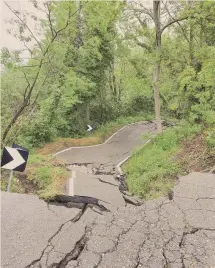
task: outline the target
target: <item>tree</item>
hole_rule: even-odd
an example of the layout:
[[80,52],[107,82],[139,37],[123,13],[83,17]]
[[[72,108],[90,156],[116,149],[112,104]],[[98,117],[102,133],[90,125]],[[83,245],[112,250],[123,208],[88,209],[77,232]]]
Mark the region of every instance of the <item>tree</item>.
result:
[[[48,18],[49,25],[48,26],[51,32],[51,36],[42,44],[37,38],[33,32],[28,25],[26,21],[25,15],[21,14],[17,11],[12,9],[6,1],[5,3],[12,13],[16,16],[17,20],[15,21],[19,28],[19,34],[18,38],[23,42],[31,54],[32,57],[36,57],[38,62],[36,68],[34,77],[31,82],[25,74],[25,76],[27,83],[24,94],[22,102],[17,110],[9,122],[4,131],[2,137],[2,139],[4,142],[10,130],[16,122],[26,107],[30,105],[32,94],[34,90],[39,79],[40,74],[42,70],[42,66],[47,59],[47,56],[52,45],[58,37],[62,31],[64,31],[70,24],[73,17],[77,12],[79,10],[72,11],[72,6],[68,2],[67,9],[67,18],[65,23],[63,26],[55,28],[52,22],[50,4],[43,4],[48,10],[47,14]],[[33,39],[37,45],[37,50],[36,48],[34,53],[25,43]],[[28,33],[27,38],[24,34],[26,30]]]
[[[177,22],[186,20],[189,16],[180,16],[180,12],[181,8],[177,3],[169,3],[171,10],[169,9],[167,2],[163,2],[162,0],[153,0],[153,8],[146,8],[141,2],[135,2],[131,8],[133,11],[135,16],[142,27],[145,27],[147,22],[146,17],[148,17],[148,20],[153,22],[155,27],[155,36],[154,40],[155,46],[154,45],[155,57],[154,69],[153,86],[154,98],[157,129],[158,132],[162,132],[162,125],[160,107],[160,76],[161,66],[162,48],[161,43],[162,39],[162,35],[165,30],[172,25]],[[145,42],[139,43],[142,47],[147,48],[148,46],[143,44]],[[179,17],[174,18],[175,15]],[[171,11],[173,13],[171,16]]]

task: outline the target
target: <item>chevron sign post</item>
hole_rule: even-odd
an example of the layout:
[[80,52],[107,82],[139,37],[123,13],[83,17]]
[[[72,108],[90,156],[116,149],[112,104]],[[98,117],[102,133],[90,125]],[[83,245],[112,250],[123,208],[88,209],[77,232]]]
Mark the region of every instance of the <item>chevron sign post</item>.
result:
[[30,152],[26,149],[18,145],[14,144],[13,143],[12,147],[5,147],[3,151],[1,163],[1,168],[7,169],[11,170],[8,184],[7,191],[10,191],[10,188],[12,180],[13,171],[17,171],[22,172],[24,171],[26,166],[29,153]]

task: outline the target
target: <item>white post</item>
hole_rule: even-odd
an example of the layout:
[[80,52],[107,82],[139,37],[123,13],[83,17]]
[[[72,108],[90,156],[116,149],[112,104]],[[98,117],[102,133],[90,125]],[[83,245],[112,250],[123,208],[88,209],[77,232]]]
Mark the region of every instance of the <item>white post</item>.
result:
[[11,170],[10,173],[10,175],[7,188],[7,192],[10,192],[11,182],[12,182],[13,170]]

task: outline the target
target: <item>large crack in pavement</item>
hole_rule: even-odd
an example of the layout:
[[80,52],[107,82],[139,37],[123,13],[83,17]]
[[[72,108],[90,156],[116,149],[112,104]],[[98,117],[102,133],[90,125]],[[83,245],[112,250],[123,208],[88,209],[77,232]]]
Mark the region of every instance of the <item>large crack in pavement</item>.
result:
[[[88,235],[91,229],[88,225],[93,222],[96,217],[91,217],[91,220],[80,222],[86,211],[91,208],[86,205],[85,208],[80,211],[75,217],[61,225],[57,231],[48,241],[47,245],[42,252],[40,257],[38,259],[34,260],[28,265],[24,268],[65,268],[68,262],[72,261],[77,259],[81,253],[88,239]],[[69,244],[71,238],[71,244],[74,243],[74,246],[68,251],[63,252],[56,248],[64,241],[66,233],[68,234],[69,230],[74,229],[73,232],[76,232],[75,228],[76,229],[78,225],[82,225],[82,235],[78,235],[78,240],[77,238],[72,241],[74,237],[67,238]],[[71,223],[70,226],[65,226],[69,224],[67,223]],[[57,237],[58,235],[58,240],[54,241]],[[58,255],[57,258],[55,255]],[[57,259],[55,261],[52,260]],[[62,229],[65,228],[65,230]]]
[[[173,190],[169,192],[167,198],[162,198],[152,201],[148,201],[144,203],[137,199],[136,202],[126,194],[127,186],[123,175],[117,173],[116,164],[112,161],[107,161],[103,164],[94,163],[79,163],[77,167],[71,165],[69,169],[82,169],[81,171],[93,175],[102,175],[97,180],[104,184],[115,186],[115,183],[104,181],[102,176],[109,175],[114,176],[119,182],[118,187],[128,205],[123,208],[119,208],[114,212],[104,215],[101,214],[94,223],[86,241],[79,253],[78,257],[67,263],[66,268],[138,268],[142,267],[147,268],[203,268],[207,267],[212,268],[215,261],[215,255],[212,248],[215,247],[215,208],[208,209],[208,202],[213,202],[215,194],[215,178],[210,175],[207,179],[204,174],[193,174],[186,176],[187,180],[179,178],[179,182]],[[201,233],[203,232],[209,232],[210,239]],[[196,242],[199,238],[201,236],[202,241]],[[127,151],[122,154],[127,155]],[[113,154],[115,158],[117,154]]]
[[[67,267],[86,268],[144,268],[213,268],[215,263],[215,222],[210,220],[215,218],[215,212],[211,209],[207,218],[200,218],[190,219],[190,215],[184,207],[188,208],[194,203],[196,199],[201,199],[213,200],[213,196],[206,197],[207,193],[203,185],[210,181],[214,186],[212,195],[215,195],[215,176],[210,177],[207,182],[206,175],[202,174],[202,184],[197,191],[193,190],[192,195],[192,204],[188,204],[186,196],[178,198],[176,193],[180,193],[184,194],[184,186],[181,182],[175,187],[173,200],[162,198],[152,201],[148,201],[138,207],[129,206],[125,208],[121,208],[116,212],[106,216],[100,215],[94,224],[91,234],[75,264]],[[192,181],[195,185],[195,174],[186,176],[189,180],[189,176],[193,177]],[[97,259],[90,260],[85,258],[97,255]],[[209,210],[202,208],[202,213]],[[89,265],[85,266],[86,262]]]
[[117,187],[117,185],[113,183],[103,180],[100,178],[96,178],[102,183],[103,183],[111,185]]
[[88,234],[90,229],[87,227],[86,226],[85,231],[84,235],[81,238],[81,239],[76,242],[75,246],[72,250],[72,251],[67,254],[64,259],[61,260],[59,264],[57,264],[56,268],[65,268],[66,266],[70,261],[77,260],[77,259],[83,250],[88,240],[88,238],[87,234]]
[[[54,248],[51,242],[54,238],[55,237],[59,234],[64,226],[69,222],[75,223],[76,222],[82,217],[86,210],[87,208],[87,204],[75,217],[69,220],[62,224],[54,234],[49,238],[46,246],[43,250],[40,257],[38,259],[34,260],[28,265],[24,268],[31,268],[38,264],[40,267],[40,262],[42,258],[43,258],[45,254],[49,255]],[[50,246],[51,248],[47,253],[46,251]]]

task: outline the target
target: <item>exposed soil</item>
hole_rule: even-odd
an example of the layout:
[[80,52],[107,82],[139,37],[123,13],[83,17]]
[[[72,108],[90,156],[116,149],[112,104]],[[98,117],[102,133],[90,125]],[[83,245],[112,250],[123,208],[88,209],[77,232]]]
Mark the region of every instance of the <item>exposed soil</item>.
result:
[[38,185],[33,181],[28,180],[27,178],[27,174],[25,173],[19,173],[18,175],[17,173],[18,182],[19,182],[21,187],[24,191],[25,194],[36,194],[39,189]]
[[[197,172],[208,172],[215,173],[215,154],[207,147],[206,138],[204,134],[200,134],[191,139],[187,140],[182,143],[181,148],[174,158],[175,161],[179,162],[182,167],[182,173]],[[86,137],[88,138],[74,139],[68,138],[59,140],[45,145],[43,148],[37,150],[37,152],[43,155],[47,154],[51,152],[55,152],[72,146],[84,146],[92,144],[97,144],[103,142],[102,138],[96,137]],[[14,191],[17,192],[29,194],[29,193],[34,194],[38,193],[39,187],[36,182],[28,179],[28,175],[38,166],[39,167],[42,163],[36,163],[29,165],[24,173],[14,172],[14,178],[13,183],[15,188]],[[8,184],[9,172],[6,170],[2,170],[1,175],[1,189],[6,190],[7,182]],[[51,160],[52,166],[67,166],[62,162],[54,158]]]
[[210,172],[215,164],[215,154],[212,153],[207,146],[205,134],[201,134],[197,136],[184,142],[183,143],[181,149],[177,155],[176,156],[176,160],[180,162],[182,165],[185,172]]
[[[36,194],[39,189],[38,185],[33,181],[32,181],[27,178],[27,174],[26,172],[22,173],[18,172],[14,172],[13,176],[12,187],[12,191],[15,192],[27,194]],[[9,171],[7,170],[5,170],[1,172],[1,189],[5,191],[8,183],[9,175]]]
[[45,144],[42,148],[37,149],[37,153],[45,155],[46,154],[53,154],[66,148],[78,146],[82,146],[93,145],[98,144],[102,142],[102,139],[99,137],[85,137],[87,138],[82,138],[78,139],[74,138],[64,138],[56,140],[56,141]]

